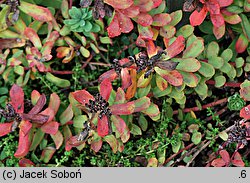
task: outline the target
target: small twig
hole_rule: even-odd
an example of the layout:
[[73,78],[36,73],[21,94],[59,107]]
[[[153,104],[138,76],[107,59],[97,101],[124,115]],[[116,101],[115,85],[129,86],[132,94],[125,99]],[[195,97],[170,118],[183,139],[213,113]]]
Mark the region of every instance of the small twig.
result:
[[81,68],[82,69],[84,69],[89,63],[93,57],[92,53],[90,56],[86,61],[86,63],[85,61]]
[[110,67],[111,65],[112,64],[108,64],[97,62],[89,62],[90,65],[97,65],[106,67]]
[[[201,110],[199,107],[187,108],[183,109],[184,114],[185,113],[193,111],[200,111],[209,107],[213,107],[220,104],[227,102],[227,98],[222,98],[224,99],[221,99],[215,102],[212,102],[208,104],[203,105]],[[176,110],[172,113],[174,114],[178,114],[178,110]]]

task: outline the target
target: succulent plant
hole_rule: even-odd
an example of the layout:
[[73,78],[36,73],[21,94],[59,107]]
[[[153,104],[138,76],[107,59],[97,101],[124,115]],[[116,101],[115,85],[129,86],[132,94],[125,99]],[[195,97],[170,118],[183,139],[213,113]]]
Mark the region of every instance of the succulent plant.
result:
[[70,14],[71,19],[64,20],[64,24],[70,27],[70,30],[74,32],[82,32],[85,34],[87,34],[91,32],[98,32],[100,31],[100,27],[94,20],[92,16],[92,10],[89,10],[89,8],[77,8],[73,6],[69,11],[69,16]]
[[228,105],[227,105],[230,110],[232,111],[235,110],[233,111],[238,111],[242,109],[246,104],[244,100],[244,98],[243,100],[237,92],[236,94],[233,94],[235,95],[229,97],[228,100]]

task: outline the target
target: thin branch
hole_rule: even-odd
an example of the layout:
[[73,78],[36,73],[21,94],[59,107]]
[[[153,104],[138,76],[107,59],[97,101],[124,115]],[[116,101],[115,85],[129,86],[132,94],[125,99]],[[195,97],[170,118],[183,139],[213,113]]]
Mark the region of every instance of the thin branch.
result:
[[[235,88],[239,88],[241,84],[242,83],[232,82],[226,82],[223,86],[231,87]],[[213,80],[209,80],[205,82],[207,83],[205,84],[214,85],[215,85],[215,81]]]

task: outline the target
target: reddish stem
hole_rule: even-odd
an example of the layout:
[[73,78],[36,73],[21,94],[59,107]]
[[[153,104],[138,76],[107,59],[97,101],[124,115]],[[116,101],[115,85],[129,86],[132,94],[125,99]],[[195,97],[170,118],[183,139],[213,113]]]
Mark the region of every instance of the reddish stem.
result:
[[72,7],[72,3],[73,4],[72,0],[69,0],[69,9],[73,8]]
[[52,71],[48,71],[51,73],[61,75],[73,74],[73,71],[62,71],[50,70]]
[[[208,104],[202,106],[202,109],[198,108],[200,107],[187,108],[183,109],[184,114],[185,113],[193,111],[199,111],[205,109],[209,107],[212,107],[223,103],[227,102],[227,98],[222,98],[224,99],[221,99],[215,102],[212,102]],[[178,114],[178,110],[176,110],[172,113],[174,114]]]
[[[241,84],[242,83],[228,82],[227,82],[223,85],[226,86],[235,88],[239,88]],[[213,80],[209,80],[205,82],[207,83],[205,84],[214,85],[215,85],[215,81]]]

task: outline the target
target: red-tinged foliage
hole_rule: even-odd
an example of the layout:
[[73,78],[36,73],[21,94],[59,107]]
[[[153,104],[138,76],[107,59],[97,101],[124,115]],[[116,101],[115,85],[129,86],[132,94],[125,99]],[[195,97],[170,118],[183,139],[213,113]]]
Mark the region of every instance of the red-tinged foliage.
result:
[[100,139],[91,143],[91,148],[94,152],[98,153],[97,152],[101,149],[103,141]]
[[112,86],[110,81],[107,79],[105,79],[101,82],[100,87],[100,93],[103,98],[104,98],[107,102],[109,98],[112,90]]
[[165,45],[166,47],[165,51],[166,51],[169,58],[173,58],[174,57],[183,51],[185,47],[185,38],[182,36],[178,36],[174,42],[170,45]]
[[156,14],[153,18],[153,20],[152,25],[155,26],[163,26],[169,24],[172,20],[170,15],[166,13],[162,13],[160,14]]
[[240,117],[245,119],[248,120],[250,119],[250,105],[248,105],[244,107],[240,110]]
[[30,131],[32,127],[32,124],[28,121],[24,121],[24,120],[20,123],[19,127],[22,131],[24,135],[28,135],[28,134]]
[[52,109],[54,112],[54,114],[56,114],[60,106],[61,101],[60,100],[59,96],[55,93],[53,93],[50,95],[50,99],[48,108]]
[[28,40],[32,42],[32,43],[35,47],[40,49],[42,46],[41,40],[40,39],[38,35],[34,29],[27,27],[26,26],[24,33],[24,34],[27,38]]
[[88,102],[89,104],[89,100],[94,100],[94,98],[88,91],[84,90],[78,90],[80,91],[76,91],[72,93],[74,98],[80,103],[83,105],[87,104]]
[[115,9],[125,9],[131,6],[132,5],[134,1],[132,0],[122,0],[118,1],[114,0],[104,0],[104,2],[110,5]]
[[105,116],[103,116],[100,118],[98,118],[97,128],[97,132],[100,137],[104,137],[104,136],[108,135],[109,131],[109,124],[108,119],[109,121],[108,117],[104,115]]
[[115,14],[113,19],[107,29],[108,34],[110,38],[112,38],[120,35],[121,34],[121,30],[119,26],[119,23],[118,16],[119,15]]
[[145,27],[149,26],[153,23],[153,19],[152,16],[147,13],[141,13],[135,17],[134,20],[139,24]]
[[52,133],[51,136],[56,146],[56,149],[59,149],[63,143],[64,139],[65,138],[67,137],[63,137],[62,133],[58,130],[54,135]]
[[74,135],[76,136],[73,136],[70,138],[69,139],[67,142],[68,146],[70,146],[70,150],[72,147],[76,147],[83,144],[84,143],[86,142],[82,141],[79,141],[78,139],[78,135]]
[[124,133],[124,131],[127,126],[124,120],[118,116],[116,115],[112,115],[112,121],[114,125],[116,128],[116,129],[120,134],[120,135]]
[[14,109],[15,109],[16,113],[23,113],[24,109],[24,93],[21,87],[15,84],[11,87],[10,92],[10,100],[11,100],[10,102]]
[[212,22],[215,27],[219,27],[223,25],[225,23],[224,20],[223,16],[220,14],[212,14],[210,15],[211,19]]
[[114,69],[110,69],[112,70],[109,70],[101,75],[98,80],[100,82],[101,82],[105,79],[109,79],[111,81],[115,80],[118,76]]
[[122,89],[127,89],[131,84],[132,83],[131,78],[129,72],[130,71],[126,68],[125,68],[121,70],[122,85]]
[[16,158],[20,158],[25,156],[27,155],[29,151],[30,143],[31,143],[29,139],[29,134],[25,134],[21,128],[20,127],[19,134],[19,138],[18,147],[14,155]]
[[226,7],[232,4],[233,2],[233,0],[217,0],[218,3],[220,7]]
[[133,113],[134,112],[139,112],[145,110],[149,107],[151,103],[149,98],[145,96],[141,98],[133,101],[135,106]]
[[161,68],[156,67],[155,70],[159,75],[172,85],[175,86],[181,86],[183,82],[183,76],[176,70],[169,71],[160,69]]
[[237,152],[234,154],[233,160],[232,158],[231,163],[235,166],[240,167],[244,167],[245,165],[245,164],[242,159],[241,155]]
[[248,40],[245,36],[244,34],[241,34],[237,40],[235,45],[235,49],[237,53],[242,53],[247,49],[248,45]]
[[0,137],[1,137],[10,133],[11,131],[11,129],[13,122],[9,122],[11,123],[0,123]]
[[153,56],[157,54],[158,50],[153,41],[152,40],[148,40],[146,43],[147,53],[148,57],[151,58]]
[[128,103],[119,104],[115,104],[111,106],[110,107],[110,111],[111,109],[112,114],[117,115],[128,115],[133,113],[135,108],[134,102],[126,102]]
[[124,9],[119,10],[120,12],[130,18],[134,18],[135,17],[140,13],[139,8],[138,6],[133,5],[128,8],[123,10]]
[[25,39],[10,38],[6,38],[4,39],[0,39],[0,50],[11,48],[23,47],[24,46],[26,41],[25,40]]
[[118,142],[114,135],[109,135],[105,137],[104,136],[104,140],[109,144],[112,149],[113,152],[116,153],[118,149]]
[[54,110],[50,108],[46,108],[45,110],[40,113],[41,114],[49,117],[46,122],[52,121],[54,119],[55,115]]
[[194,26],[200,25],[204,20],[206,18],[207,12],[207,8],[204,6],[200,11],[199,13],[196,9],[192,14],[191,14],[189,18],[190,22],[191,25]]
[[37,90],[33,90],[31,93],[31,100],[32,104],[36,104],[39,99],[41,95]]
[[36,104],[28,113],[29,114],[36,114],[40,112],[43,108],[46,103],[46,97],[43,93],[39,98]]
[[21,158],[23,159],[20,159],[18,164],[19,164],[20,167],[33,167],[36,165],[30,160],[25,158]]
[[48,122],[42,125],[41,130],[46,133],[54,135],[57,133],[59,127],[59,123],[55,121],[52,121]]

